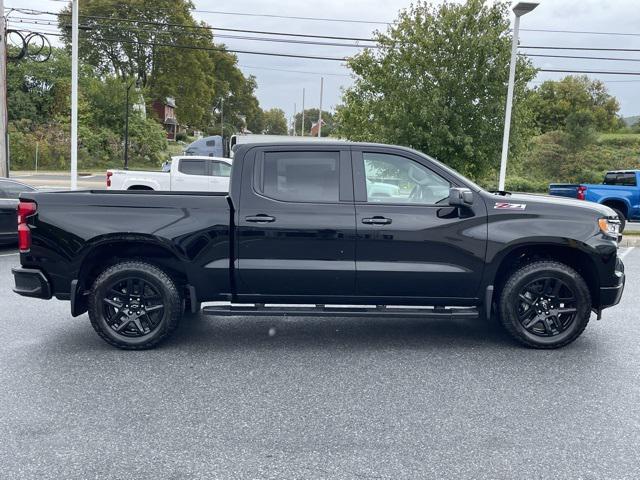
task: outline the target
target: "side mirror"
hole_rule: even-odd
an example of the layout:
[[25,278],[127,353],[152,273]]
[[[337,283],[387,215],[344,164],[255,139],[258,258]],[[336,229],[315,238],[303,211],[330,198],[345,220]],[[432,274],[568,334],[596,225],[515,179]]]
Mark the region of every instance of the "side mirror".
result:
[[449,205],[459,207],[473,205],[473,193],[470,189],[466,188],[460,188],[456,187],[449,190]]

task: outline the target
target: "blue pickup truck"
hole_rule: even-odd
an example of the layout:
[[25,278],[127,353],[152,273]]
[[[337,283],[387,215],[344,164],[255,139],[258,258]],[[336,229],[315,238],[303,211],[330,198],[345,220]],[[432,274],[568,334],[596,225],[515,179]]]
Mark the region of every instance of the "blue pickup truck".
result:
[[640,170],[618,170],[607,172],[602,184],[549,184],[549,195],[569,197],[593,202],[605,205],[615,210],[621,220],[621,232],[627,220],[640,220]]

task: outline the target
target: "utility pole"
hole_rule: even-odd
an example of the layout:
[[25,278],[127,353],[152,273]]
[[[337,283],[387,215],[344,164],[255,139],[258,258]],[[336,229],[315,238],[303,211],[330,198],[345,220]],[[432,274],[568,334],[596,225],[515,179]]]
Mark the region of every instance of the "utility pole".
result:
[[318,137],[321,137],[322,117],[322,107],[323,87],[323,77],[321,77],[320,90],[319,114],[318,121]]
[[224,143],[224,99],[225,98],[221,97],[221,134],[222,140]]
[[301,136],[304,136],[305,128],[304,130],[304,125],[305,105],[305,88],[303,88],[302,93],[302,104],[301,123]]
[[294,101],[293,118],[293,136],[296,136],[295,122],[295,118],[297,109],[297,105]]
[[8,138],[8,132],[7,93],[7,66],[6,21],[4,14],[4,0],[0,0],[0,177],[9,177]]
[[129,145],[129,106],[130,90],[133,84],[133,81],[127,85],[126,90],[125,113],[125,121],[124,144],[124,170],[128,170],[128,163],[129,157],[128,153]]
[[72,0],[72,53],[71,92],[71,136],[70,140],[71,144],[71,172],[70,170],[71,179],[70,184],[71,190],[77,190],[77,151],[78,107],[78,7],[78,0]]

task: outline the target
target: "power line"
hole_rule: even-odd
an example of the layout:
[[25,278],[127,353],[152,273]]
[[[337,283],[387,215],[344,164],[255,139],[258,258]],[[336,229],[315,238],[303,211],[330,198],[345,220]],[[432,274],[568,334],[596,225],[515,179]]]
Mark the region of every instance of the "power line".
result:
[[[260,37],[241,35],[214,34],[214,38],[227,39],[233,39],[253,41],[281,43],[294,44],[340,47],[361,48],[379,48],[379,45],[371,45],[363,46],[351,43],[344,43],[328,42],[305,40],[286,38],[287,39],[277,38]],[[59,26],[56,22],[48,20],[33,20],[22,17],[12,17],[9,21],[32,25]],[[135,31],[150,32],[159,35],[168,35],[174,33],[182,33],[173,30],[167,31],[163,31],[156,29],[148,29],[136,27],[126,27],[122,30],[129,32]],[[85,28],[88,30],[94,29],[92,25],[80,24],[80,28]],[[59,27],[70,28],[70,25],[60,23]]]
[[[276,31],[271,31],[215,27],[200,25],[185,25],[176,23],[147,21],[143,20],[129,19],[124,19],[102,16],[80,15],[81,18],[85,18],[93,20],[104,20],[112,22],[117,22],[134,23],[146,25],[163,26],[173,26],[182,28],[197,29],[201,29],[213,31],[224,31],[265,35],[298,37],[363,42],[378,42],[373,38],[354,37],[295,33]],[[640,49],[608,48],[592,47],[528,46],[522,45],[518,48],[544,49],[577,50],[612,51],[640,51]],[[560,33],[575,33],[611,35],[623,35],[640,36],[640,33],[604,32],[577,31],[567,30],[539,29],[521,29],[527,31],[549,32]],[[69,16],[70,14],[40,10],[18,8],[14,10],[30,15],[41,14],[59,16],[57,15]],[[354,46],[352,45],[335,45],[338,46]],[[258,14],[248,14],[261,16]]]
[[261,17],[287,19],[333,22],[346,23],[368,24],[389,25],[391,22],[374,21],[350,19],[330,18],[315,17],[293,16],[270,14],[264,14],[240,12],[230,12],[193,9],[192,12],[212,14],[240,16]]
[[[242,12],[233,12],[193,9],[191,12],[223,15],[261,17],[317,21],[338,22],[371,24],[386,25],[390,25],[394,22],[375,21],[352,19],[331,18],[296,16],[291,16],[275,14],[262,14]],[[554,29],[546,29],[520,28],[521,31],[548,33],[578,34],[589,35],[620,36],[640,36],[640,33],[628,32],[613,32],[593,31]],[[321,38],[345,39],[364,41],[376,41],[373,39],[317,36]],[[46,0],[54,2],[68,3],[68,0]],[[224,30],[251,32],[247,30],[228,29]],[[307,36],[312,37],[315,35],[306,35],[290,34],[296,36]],[[269,32],[254,31],[253,33],[267,33]],[[222,28],[215,28],[219,30],[223,30]]]
[[[613,83],[640,83],[640,80],[603,80],[604,82],[608,84]],[[551,80],[536,80],[529,82],[529,83],[538,85]]]
[[[342,23],[348,23],[382,25],[388,25],[392,22],[353,19],[335,18],[315,17],[282,15],[276,14],[265,14],[241,12],[218,11],[206,10],[192,9],[191,12],[211,14],[224,15],[239,16],[262,17],[270,18],[291,19],[311,21],[337,22]],[[55,1],[63,3],[68,3],[68,0],[47,0],[50,1]]]
[[[273,31],[256,30],[215,27],[200,25],[186,25],[177,23],[163,22],[159,22],[131,19],[125,19],[102,16],[80,15],[81,18],[96,20],[103,20],[120,23],[122,22],[129,23],[134,23],[146,25],[163,26],[169,26],[199,30],[222,31],[280,36],[312,38],[364,42],[375,42],[378,40],[370,38],[322,35],[296,33]],[[38,10],[18,8],[13,10],[29,15],[38,15],[40,14],[58,16],[70,16],[70,14],[59,12],[50,12],[42,10]]]
[[538,32],[545,33],[553,33],[576,34],[603,35],[608,36],[640,36],[640,33],[614,32],[588,31],[565,30],[547,29],[535,29],[521,28],[520,31]]
[[581,70],[576,70],[554,69],[537,69],[538,71],[545,72],[571,73],[593,74],[616,75],[623,75],[640,76],[640,72],[634,72],[612,71],[603,71]]
[[265,70],[283,72],[305,74],[310,74],[320,76],[334,76],[351,77],[351,75],[349,74],[331,73],[321,72],[306,71],[286,69],[266,67],[262,67],[247,65],[237,64],[241,67],[244,68],[261,70]]
[[521,49],[537,49],[560,50],[566,50],[589,51],[607,51],[630,52],[640,52],[640,49],[626,48],[615,48],[593,47],[572,47],[550,46],[532,46],[522,45],[518,47]]
[[[350,74],[346,74],[326,72],[319,72],[298,70],[278,68],[264,67],[255,66],[249,65],[244,65],[238,64],[239,68],[240,67],[251,69],[265,70],[283,72],[304,74],[308,74],[322,76],[322,75],[329,76],[333,76],[350,77]],[[45,35],[62,36],[64,35],[57,32],[58,31],[45,30],[43,29],[40,33]],[[34,33],[34,31],[30,30],[25,30],[25,32]],[[138,43],[132,41],[126,43]],[[105,38],[104,40],[109,40]]]
[[[222,47],[208,47],[188,45],[184,45],[160,42],[145,42],[102,37],[97,37],[96,40],[120,43],[150,46],[164,46],[182,49],[236,53],[257,55],[283,57],[309,59],[319,60],[338,61],[342,62],[347,61],[347,57],[328,57],[309,55],[292,54],[276,52],[265,52],[229,49]],[[64,37],[64,34],[48,32],[42,32],[30,30],[24,30],[24,32],[33,33],[41,33],[60,37]]]
[[560,55],[542,54],[520,53],[519,56],[534,57],[554,58],[573,59],[583,59],[594,60],[615,61],[640,62],[640,59],[632,58],[634,59],[625,58],[603,57],[582,56],[568,55]]

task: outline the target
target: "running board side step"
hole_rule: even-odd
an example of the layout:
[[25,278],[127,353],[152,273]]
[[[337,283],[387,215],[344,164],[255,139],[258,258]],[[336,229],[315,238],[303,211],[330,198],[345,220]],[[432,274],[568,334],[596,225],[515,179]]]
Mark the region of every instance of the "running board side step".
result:
[[351,305],[347,306],[337,305],[307,305],[303,306],[274,304],[228,304],[224,305],[206,306],[202,309],[202,314],[217,316],[304,316],[327,317],[364,317],[369,316],[399,318],[417,317],[422,318],[457,318],[474,319],[479,317],[479,310],[474,307],[416,307],[394,306],[359,306]]

